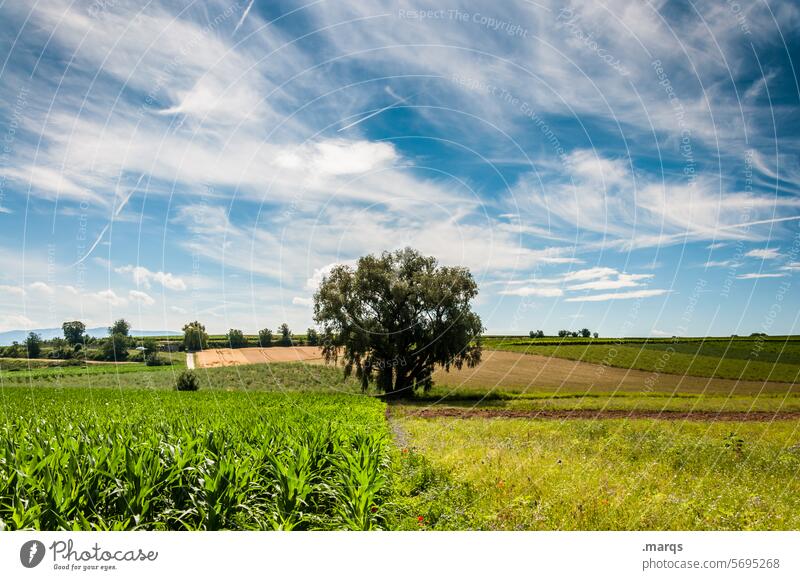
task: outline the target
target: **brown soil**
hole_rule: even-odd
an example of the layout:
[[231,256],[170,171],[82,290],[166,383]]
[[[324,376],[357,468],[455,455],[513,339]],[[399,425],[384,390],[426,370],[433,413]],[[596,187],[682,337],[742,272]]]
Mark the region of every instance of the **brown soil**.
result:
[[677,411],[639,411],[617,410],[537,410],[483,409],[466,409],[450,407],[431,407],[402,414],[409,417],[430,418],[450,417],[463,419],[478,418],[484,419],[499,418],[516,418],[556,420],[575,419],[599,420],[604,419],[645,419],[711,421],[756,421],[795,420],[800,419],[800,412],[724,412],[702,411],[693,412]]
[[258,364],[278,362],[292,362],[323,363],[321,351],[318,347],[270,347],[272,348],[211,349],[195,353],[195,363],[197,368],[221,367],[251,364]]
[[456,390],[492,389],[521,392],[530,391],[642,391],[738,394],[799,392],[800,386],[786,383],[722,379],[648,372],[637,370],[629,370],[546,356],[500,351],[485,350],[480,365],[474,368],[453,369],[449,372],[437,371],[434,375],[434,384]]

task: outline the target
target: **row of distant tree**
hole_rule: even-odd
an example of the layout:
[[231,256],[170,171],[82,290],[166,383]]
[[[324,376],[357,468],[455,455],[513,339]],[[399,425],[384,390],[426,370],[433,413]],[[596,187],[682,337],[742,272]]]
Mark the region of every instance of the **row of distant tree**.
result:
[[[295,337],[288,325],[284,323],[278,327],[277,334],[268,328],[260,330],[255,341],[251,342],[241,329],[230,329],[224,336],[224,345],[233,348],[244,348],[250,346],[270,347],[275,346],[291,346],[300,342]],[[205,326],[197,320],[183,326],[184,338],[184,348],[188,351],[197,351],[207,348],[210,342]],[[304,344],[311,346],[319,345],[319,333],[313,327],[306,330]]]
[[58,337],[44,341],[38,333],[30,332],[22,344],[15,343],[2,349],[3,356],[10,357],[22,356],[33,359],[45,357],[52,359],[83,359],[120,362],[131,359],[130,349],[139,346],[139,352],[132,357],[153,366],[168,363],[158,357],[158,345],[154,339],[145,339],[138,343],[130,334],[131,324],[124,319],[119,319],[108,328],[109,336],[102,339],[95,338],[86,334],[85,324],[80,321],[67,321],[62,324],[63,339]]
[[[118,319],[108,329],[108,337],[99,339],[86,334],[86,325],[80,321],[67,321],[62,324],[63,338],[55,338],[44,341],[38,333],[30,332],[22,344],[15,342],[9,347],[0,347],[0,356],[13,357],[63,359],[84,358],[92,360],[115,361],[127,361],[132,356],[152,365],[164,364],[158,357],[159,346],[156,340],[152,338],[137,340],[130,336],[131,325],[126,319]],[[249,346],[289,346],[300,343],[312,346],[319,345],[320,340],[318,331],[312,328],[307,329],[304,340],[300,341],[296,338],[287,324],[283,323],[278,328],[277,333],[268,328],[261,329],[256,340],[247,337],[241,329],[230,329],[224,336],[223,345],[233,348],[241,348]],[[205,326],[197,321],[186,324],[183,328],[184,335],[183,340],[184,348],[189,351],[201,350],[209,346],[209,338]],[[140,352],[133,355],[128,351],[136,347]]]
[[[570,337],[577,337],[590,338],[588,337],[599,338],[599,333],[590,331],[587,327],[580,330],[571,330],[563,329],[558,331],[557,336],[561,338]],[[529,338],[545,338],[545,334],[543,330],[533,330],[529,332]]]

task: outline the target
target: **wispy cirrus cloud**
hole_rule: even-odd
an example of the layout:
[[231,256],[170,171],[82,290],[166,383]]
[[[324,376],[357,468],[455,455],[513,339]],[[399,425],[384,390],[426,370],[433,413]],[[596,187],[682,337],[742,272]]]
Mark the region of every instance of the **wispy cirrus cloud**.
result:
[[564,299],[568,302],[596,302],[633,299],[648,298],[666,294],[670,291],[662,289],[644,289],[638,290],[610,293],[571,297]]
[[758,258],[764,260],[772,260],[780,258],[782,256],[779,251],[779,248],[765,248],[761,249],[754,249],[747,252],[745,256],[749,257]]
[[763,279],[776,278],[780,278],[788,276],[786,273],[766,273],[756,272],[754,273],[748,273],[737,275],[736,278],[742,280]]
[[[561,297],[566,292],[613,290],[624,288],[640,287],[653,278],[654,274],[634,274],[621,272],[613,268],[605,267],[594,267],[568,272],[556,277],[543,278],[527,281],[507,281],[505,289],[498,292],[502,295],[527,297],[531,296],[546,297]],[[567,302],[611,300],[608,293],[566,298]],[[636,293],[638,292],[615,293],[624,297],[629,295],[633,298],[655,296],[667,292],[659,290],[655,292]],[[532,281],[536,285],[529,285]]]

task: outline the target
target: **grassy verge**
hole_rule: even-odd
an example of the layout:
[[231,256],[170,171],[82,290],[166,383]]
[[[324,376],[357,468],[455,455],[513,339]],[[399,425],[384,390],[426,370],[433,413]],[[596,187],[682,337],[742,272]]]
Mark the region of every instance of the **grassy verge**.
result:
[[591,392],[574,392],[564,393],[538,392],[515,394],[502,392],[462,394],[434,391],[407,404],[416,407],[424,407],[429,405],[526,410],[600,410],[663,411],[758,412],[800,411],[800,395],[768,394],[757,396],[730,396],[681,393]]
[[[643,420],[564,421],[427,419],[397,418],[398,424],[407,434],[411,453],[424,455],[434,471],[471,491],[460,493],[462,501],[430,523],[433,528],[463,513],[470,513],[469,527],[477,529],[527,530],[684,529],[798,529],[800,521],[800,427],[796,422],[734,424],[726,423],[690,423]],[[436,510],[443,509],[441,502],[425,500],[424,496],[415,509],[422,514],[429,504]]]

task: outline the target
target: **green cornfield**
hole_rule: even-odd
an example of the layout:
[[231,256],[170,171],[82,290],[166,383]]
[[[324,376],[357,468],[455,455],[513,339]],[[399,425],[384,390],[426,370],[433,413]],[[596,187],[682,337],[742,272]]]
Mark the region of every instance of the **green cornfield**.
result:
[[326,529],[364,530],[384,528],[387,516],[383,506],[389,491],[389,436],[384,418],[385,404],[372,398],[340,394],[256,393],[145,391],[124,391],[100,388],[89,390],[46,390],[5,388],[0,395],[0,529],[77,530],[113,530]]

